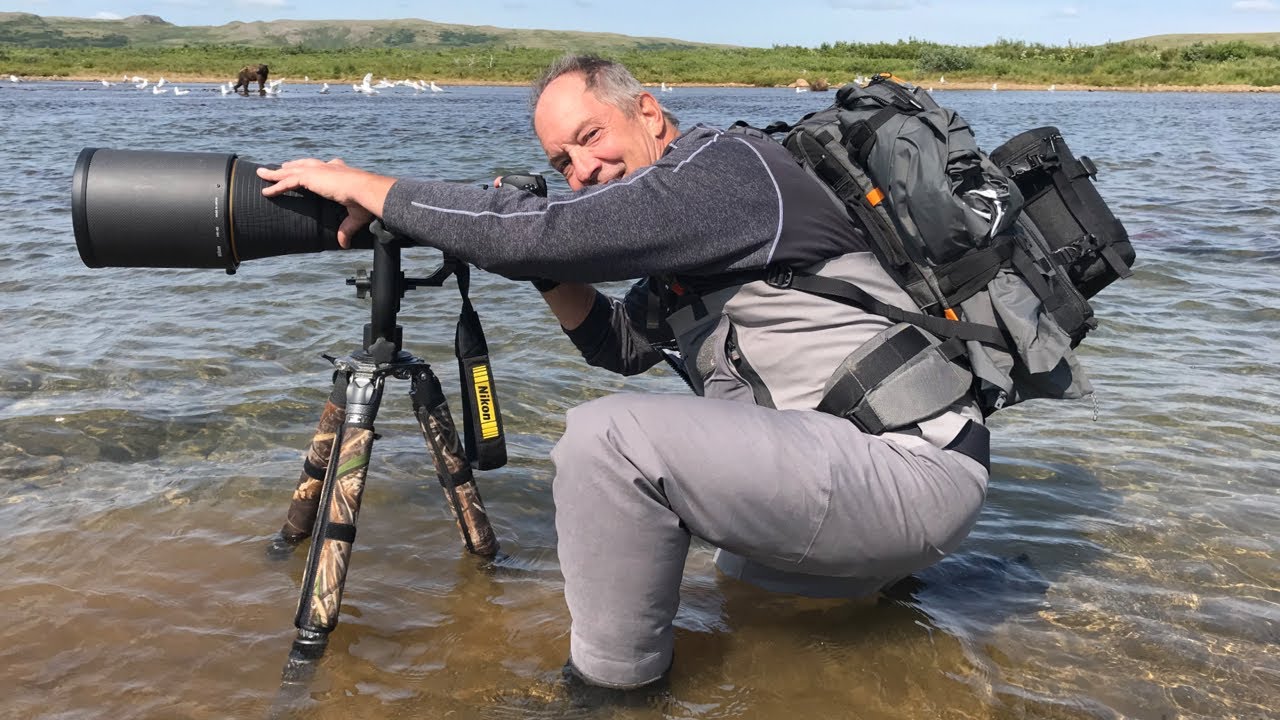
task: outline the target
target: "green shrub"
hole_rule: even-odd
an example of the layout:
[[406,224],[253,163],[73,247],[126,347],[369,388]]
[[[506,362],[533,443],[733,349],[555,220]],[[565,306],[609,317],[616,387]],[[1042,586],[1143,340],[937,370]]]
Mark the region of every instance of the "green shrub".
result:
[[974,61],[972,53],[966,48],[947,46],[933,46],[922,50],[917,59],[917,67],[919,72],[929,74],[937,72],[941,73],[967,70],[973,67]]

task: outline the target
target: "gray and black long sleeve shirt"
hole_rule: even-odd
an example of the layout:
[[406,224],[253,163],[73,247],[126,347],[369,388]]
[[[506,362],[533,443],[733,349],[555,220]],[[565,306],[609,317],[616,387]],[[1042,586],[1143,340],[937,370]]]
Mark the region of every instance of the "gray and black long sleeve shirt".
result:
[[[729,133],[699,125],[679,136],[657,162],[614,182],[544,199],[528,193],[495,192],[453,183],[401,180],[392,187],[384,206],[384,222],[395,231],[489,271],[512,277],[541,277],[565,281],[603,282],[668,275],[701,276],[761,268],[774,261],[805,267],[817,261],[867,249],[867,241],[823,185],[804,170],[784,147],[766,137]],[[639,286],[623,301],[600,296],[584,324],[568,334],[590,363],[627,374],[643,371],[660,360],[643,329],[644,285]]]

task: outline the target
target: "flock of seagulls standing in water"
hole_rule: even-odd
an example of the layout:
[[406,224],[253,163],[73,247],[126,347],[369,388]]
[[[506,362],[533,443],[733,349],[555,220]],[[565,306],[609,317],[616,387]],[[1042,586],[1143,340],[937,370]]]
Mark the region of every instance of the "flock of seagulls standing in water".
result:
[[[448,92],[434,81],[408,79],[392,82],[385,78],[372,85],[372,73],[367,73],[360,84],[352,84],[352,91],[359,94],[377,95],[384,89],[403,87],[411,89],[417,94],[428,92],[433,93]],[[106,89],[122,84],[129,85],[140,91],[150,91],[151,94],[158,95],[171,93],[176,96],[190,95],[191,90],[179,87],[169,82],[162,76],[153,85],[147,77],[124,75],[120,81],[110,81],[102,78],[99,82]],[[284,84],[284,78],[267,81],[262,87],[263,94],[269,97],[281,95]],[[236,92],[234,82],[227,82],[218,86],[218,91],[223,97]],[[331,90],[330,84],[325,81],[317,91],[320,94],[330,94]],[[23,79],[10,73],[8,80],[12,83],[22,83]],[[303,82],[310,83],[309,76],[305,76]]]
[[[380,94],[380,90],[398,87],[406,87],[414,90],[416,94],[427,92],[444,92],[444,90],[433,81],[418,80],[418,81],[408,79],[392,82],[384,77],[376,84],[371,85],[372,73],[367,73],[360,84],[352,84],[353,91],[360,94],[373,95]],[[322,93],[327,93],[329,89],[327,82],[321,90]]]
[[[376,84],[371,84],[373,73],[367,73],[360,84],[351,84],[354,93],[368,95],[379,95],[381,90],[402,87],[411,89],[417,94],[428,92],[437,93],[446,91],[434,81],[416,80],[405,79],[393,82],[384,77]],[[157,95],[171,93],[176,96],[190,95],[190,90],[171,85],[162,76],[154,85],[150,85],[147,78],[125,75],[120,82],[130,84],[138,90],[145,90],[150,87],[152,94]],[[265,96],[279,96],[282,90],[284,79],[267,80],[263,88]],[[219,86],[220,93],[224,96],[235,93],[234,83],[228,82]],[[871,81],[859,74],[853,82],[863,87]],[[317,92],[321,94],[329,94],[331,90],[330,86],[326,81]],[[663,81],[660,86],[660,92],[670,92],[673,88]],[[23,81],[17,75],[9,74],[10,83],[19,83]],[[100,80],[103,87],[113,87],[120,83]],[[809,87],[796,86],[795,93],[809,92]],[[1053,93],[1056,89],[1056,84],[1051,84],[1045,89]],[[944,74],[938,81],[938,85],[947,85]],[[992,83],[990,91],[998,91],[998,83]],[[925,89],[931,93],[936,91],[932,85]],[[304,82],[310,83],[309,76],[304,78]]]

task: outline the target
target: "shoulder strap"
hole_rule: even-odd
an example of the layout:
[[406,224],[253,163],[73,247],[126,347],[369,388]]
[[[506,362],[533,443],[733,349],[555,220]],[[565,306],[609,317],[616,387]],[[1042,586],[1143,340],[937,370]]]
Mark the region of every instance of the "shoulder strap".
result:
[[879,301],[855,285],[840,279],[825,277],[779,264],[775,264],[766,269],[765,282],[774,287],[795,289],[856,307],[898,322],[907,322],[922,328],[939,337],[978,341],[1008,351],[1008,343],[998,328],[965,321],[947,319],[910,311]]

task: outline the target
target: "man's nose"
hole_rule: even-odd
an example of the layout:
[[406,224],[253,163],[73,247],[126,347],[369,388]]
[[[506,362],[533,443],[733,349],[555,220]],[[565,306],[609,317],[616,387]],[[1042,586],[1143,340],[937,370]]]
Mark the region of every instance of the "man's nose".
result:
[[576,181],[583,186],[594,185],[598,180],[597,176],[601,167],[601,162],[588,150],[584,148],[577,148],[570,151],[571,156],[573,173]]

